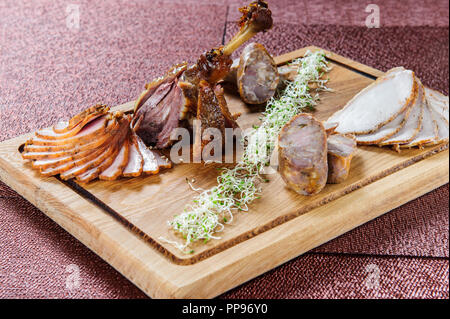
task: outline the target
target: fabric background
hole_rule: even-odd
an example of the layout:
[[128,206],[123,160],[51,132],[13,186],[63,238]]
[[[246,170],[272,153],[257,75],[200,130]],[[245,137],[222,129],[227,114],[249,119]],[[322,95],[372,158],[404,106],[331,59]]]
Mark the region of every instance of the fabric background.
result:
[[[84,0],[62,1],[39,0],[31,1],[4,0],[0,2],[0,141],[49,125],[59,119],[68,117],[97,102],[117,105],[136,98],[145,83],[162,74],[168,67],[183,60],[194,61],[200,53],[230,38],[236,30],[237,8],[246,2],[238,0],[191,0],[127,1],[111,0],[96,2]],[[224,294],[219,298],[449,298],[449,187],[445,185],[251,281]],[[365,26],[367,1],[271,0],[275,24],[273,30],[256,38],[275,55],[310,45],[316,45],[382,70],[401,65],[414,70],[426,85],[449,94],[449,1],[375,0],[380,9],[381,29],[370,29]],[[0,298],[146,298],[139,289],[19,195],[0,182]],[[67,8],[71,4],[80,5],[80,29],[69,29],[66,24]],[[65,285],[70,265],[77,265],[80,271],[81,286],[69,291]],[[370,288],[366,284],[374,265],[380,270],[379,288]]]

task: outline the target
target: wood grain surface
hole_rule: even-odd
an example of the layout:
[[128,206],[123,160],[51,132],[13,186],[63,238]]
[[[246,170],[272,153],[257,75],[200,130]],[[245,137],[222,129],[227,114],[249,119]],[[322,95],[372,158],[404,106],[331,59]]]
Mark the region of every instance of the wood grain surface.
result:
[[[152,297],[213,297],[319,245],[448,182],[448,143],[421,150],[406,150],[399,154],[387,148],[360,147],[353,161],[349,178],[343,184],[329,185],[318,195],[311,197],[300,196],[286,189],[278,174],[269,175],[270,183],[264,184],[262,198],[251,205],[249,212],[236,214],[234,222],[221,233],[221,239],[194,245],[192,254],[185,254],[159,239],[161,236],[173,240],[182,240],[167,228],[167,221],[182,210],[195,194],[187,185],[184,178],[196,178],[195,187],[207,188],[216,184],[217,165],[181,164],[159,175],[109,182],[99,181],[86,185],[69,185],[55,178],[41,178],[20,156],[18,148],[32,133],[0,143],[0,179],[18,192],[104,259]],[[323,93],[315,116],[323,120],[340,108],[359,91],[384,73],[326,51],[333,69],[329,74],[331,92]],[[244,128],[257,123],[260,109],[248,108],[231,90],[227,90],[227,100],[232,111],[243,113],[238,123]],[[309,47],[275,58],[279,65],[317,48]],[[127,111],[133,108],[133,101],[115,108]]]

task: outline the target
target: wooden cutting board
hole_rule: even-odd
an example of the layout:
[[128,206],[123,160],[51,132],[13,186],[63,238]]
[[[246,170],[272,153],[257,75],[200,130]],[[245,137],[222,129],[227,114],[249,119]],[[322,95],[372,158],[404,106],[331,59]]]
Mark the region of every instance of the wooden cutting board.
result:
[[[182,240],[170,231],[166,223],[175,215],[182,212],[186,204],[191,203],[194,193],[186,183],[186,178],[195,179],[195,187],[208,188],[215,185],[219,165],[181,164],[158,175],[110,182],[98,181],[86,185],[62,181],[55,177],[43,178],[31,169],[31,165],[21,159],[19,148],[34,133],[31,133],[0,143],[0,179],[32,203],[120,272],[150,296],[157,298],[206,298],[216,296],[354,228],[442,185],[449,182],[449,162],[448,143],[420,150],[414,149],[397,153],[388,148],[360,147],[352,163],[350,175],[347,181],[338,185],[328,185],[320,194],[310,197],[298,195],[288,190],[278,174],[270,175],[268,183],[264,184],[262,198],[251,205],[249,211],[235,214],[233,222],[220,233],[221,239],[193,245],[193,253],[185,254],[160,239]],[[333,68],[329,75],[329,86],[334,92],[321,93],[321,101],[315,114],[322,121],[340,108],[358,92],[376,79],[382,72],[324,50]],[[241,102],[238,96],[229,91],[226,96],[231,112],[243,112],[239,123],[243,129],[257,123],[260,109],[250,108]],[[307,50],[315,51],[320,48],[309,47],[277,57],[277,63],[282,64],[304,55]],[[133,108],[133,101],[113,109],[128,111]]]

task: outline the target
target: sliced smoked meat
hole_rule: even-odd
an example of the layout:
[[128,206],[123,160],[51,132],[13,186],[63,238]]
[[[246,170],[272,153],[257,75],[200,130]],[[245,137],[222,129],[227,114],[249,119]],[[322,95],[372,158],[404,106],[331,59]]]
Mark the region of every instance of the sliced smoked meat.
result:
[[71,142],[67,144],[53,145],[35,145],[35,139],[28,140],[25,146],[22,155],[23,159],[37,159],[52,158],[69,155],[96,148],[100,146],[118,130],[118,122],[113,118],[107,122],[105,132],[89,140],[85,141],[85,139],[77,139],[78,133],[75,137],[70,138]]
[[97,117],[108,113],[109,109],[106,105],[99,104],[94,106],[93,106],[86,109],[74,116],[68,121],[64,122],[59,122],[53,127],[53,131],[60,134],[65,133],[72,130],[76,126],[81,123],[84,125],[91,121],[93,119]]
[[429,103],[429,104],[432,108],[449,122],[449,97],[437,91],[427,88],[425,90],[426,97]]
[[104,180],[114,180],[121,176],[124,169],[127,166],[129,158],[129,141],[127,137],[124,141],[119,153],[115,159],[110,166],[103,171],[99,176],[99,179]]
[[29,141],[29,144],[47,146],[72,145],[79,143],[84,143],[89,141],[102,135],[107,133],[107,125],[109,120],[109,116],[103,116],[92,121],[86,125],[75,135],[67,138],[57,139],[49,139],[40,137],[36,137]]
[[122,149],[123,145],[126,141],[130,130],[129,128],[130,120],[132,120],[128,117],[126,117],[121,120],[122,131],[118,133],[117,139],[113,141],[113,145],[114,151],[112,155],[108,157],[104,158],[104,159],[100,164],[89,169],[81,174],[78,174],[76,177],[77,181],[85,183],[89,182],[94,179],[98,177],[98,176],[114,163],[119,154]]
[[137,136],[135,136],[136,141],[141,155],[142,155],[143,161],[143,167],[142,169],[143,173],[148,174],[157,174],[159,171],[159,164],[157,159],[153,151],[149,149],[148,148],[142,140]]
[[236,82],[240,96],[245,103],[252,104],[260,104],[265,103],[274,96],[280,81],[277,65],[271,55],[269,54],[264,46],[258,43],[251,43],[245,47],[241,54],[239,63],[236,74]]
[[430,107],[428,106],[428,102],[424,106],[421,130],[419,132],[413,140],[406,144],[400,144],[399,147],[402,148],[409,148],[417,146],[421,147],[426,144],[430,143],[438,139],[438,128],[435,120],[433,119]]
[[[84,173],[89,170],[97,167],[105,162],[109,158],[111,158],[111,162],[104,168],[108,167],[115,158],[129,129],[129,120],[125,117],[121,117],[119,125],[120,127],[116,134],[111,135],[111,142],[107,144],[102,148],[99,149],[104,151],[93,159],[89,161],[76,166],[60,174],[60,177],[65,180],[75,177]],[[99,173],[102,171],[100,169]]]
[[406,127],[409,131],[411,120],[417,127],[417,122],[415,118],[410,119],[411,114],[415,108],[420,108],[423,101],[422,97],[423,93],[423,87],[421,87],[421,83],[418,82],[419,87],[417,94],[411,102],[411,103],[405,111],[397,116],[394,120],[384,125],[376,131],[368,134],[358,135],[356,136],[356,140],[358,144],[366,145],[375,144],[383,144],[387,140],[396,135]]
[[[436,144],[437,144],[450,141],[449,140],[449,124],[446,120],[436,109],[431,106],[430,105],[431,115],[434,120],[435,120],[437,128],[437,132],[438,132],[436,140],[431,143]],[[432,103],[428,103],[429,105]]]
[[407,120],[404,126],[395,134],[389,138],[381,142],[380,145],[406,144],[413,140],[417,135],[421,129],[424,109],[424,106],[426,102],[425,97],[425,93],[424,88],[421,82],[417,79],[419,82],[419,93],[417,101],[413,107]]
[[74,136],[80,132],[86,124],[104,115],[103,113],[99,113],[88,117],[78,124],[71,129],[66,131],[67,132],[60,133],[56,133],[54,129],[55,128],[46,128],[42,130],[35,132],[36,136],[45,139],[55,140],[58,139],[65,139]]
[[132,133],[128,136],[130,148],[129,146],[129,157],[128,162],[126,166],[123,171],[122,175],[126,177],[135,177],[140,176],[143,170],[144,159],[143,158],[139,150],[139,147],[137,141],[134,137]]
[[357,135],[368,134],[376,131],[396,118],[408,108],[417,95],[418,86],[413,72],[408,70],[403,70],[397,69],[397,70],[379,78],[373,83],[361,91],[352,99],[347,103],[345,107],[331,116],[326,122],[337,122],[339,125],[336,131],[343,134],[350,133]]
[[35,165],[32,167],[41,169],[42,175],[47,176],[51,176],[63,173],[75,167],[79,167],[95,159],[99,156],[104,153],[104,149],[102,148],[97,149],[97,150],[85,157],[70,161],[63,161],[63,163],[59,163],[56,165],[41,165],[39,168]]
[[395,119],[388,123],[384,125],[376,131],[368,134],[357,135],[356,138],[357,143],[363,145],[371,145],[380,143],[384,140],[394,135],[403,127],[406,122],[409,115],[410,108],[404,112],[398,115]]
[[99,152],[100,148],[95,148],[97,149],[93,149],[86,151],[67,156],[54,158],[42,159],[35,160],[31,163],[33,168],[43,170],[48,168],[57,167],[61,166],[69,162],[73,162],[77,161],[79,163],[83,161],[90,160],[95,154],[93,153]]

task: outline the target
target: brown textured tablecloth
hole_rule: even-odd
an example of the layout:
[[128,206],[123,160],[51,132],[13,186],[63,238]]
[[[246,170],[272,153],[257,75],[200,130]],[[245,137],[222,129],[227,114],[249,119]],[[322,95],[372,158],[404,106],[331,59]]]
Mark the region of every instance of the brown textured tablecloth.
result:
[[[206,0],[114,1],[94,2],[85,0],[63,1],[24,1],[10,0],[0,2],[0,141],[49,125],[58,119],[67,117],[94,103],[120,104],[136,98],[146,82],[161,74],[172,64],[185,60],[194,61],[200,53],[230,38],[236,29],[237,9],[245,0]],[[449,298],[449,191],[445,185],[249,282],[224,294],[221,298]],[[381,28],[368,29],[365,25],[367,1],[317,1],[273,0],[269,3],[274,13],[275,27],[269,32],[256,38],[275,55],[310,45],[316,45],[382,70],[401,65],[414,70],[426,85],[449,94],[449,1],[402,1],[390,0],[370,1],[380,8]],[[130,282],[20,196],[0,182],[0,298],[138,298],[146,296]],[[66,285],[72,264],[79,268],[81,282],[77,289],[68,289]],[[66,22],[74,4],[79,7],[80,18],[79,29]],[[376,286],[370,281],[379,273]]]

